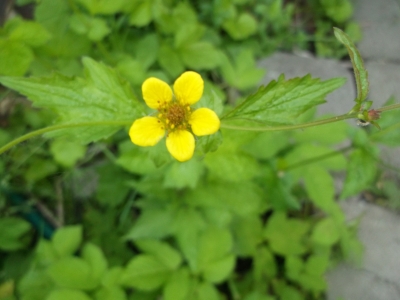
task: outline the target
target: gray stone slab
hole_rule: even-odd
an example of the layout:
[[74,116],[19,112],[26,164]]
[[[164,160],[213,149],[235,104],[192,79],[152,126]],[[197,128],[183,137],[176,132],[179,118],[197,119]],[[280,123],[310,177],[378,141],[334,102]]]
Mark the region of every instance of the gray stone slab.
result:
[[286,78],[302,77],[310,73],[314,77],[318,77],[324,80],[336,77],[343,77],[347,78],[346,84],[339,89],[327,96],[327,103],[320,105],[318,111],[321,114],[337,114],[337,115],[346,113],[353,107],[353,100],[356,94],[356,90],[353,81],[352,71],[349,70],[347,66],[333,59],[326,59],[310,57],[303,57],[292,54],[282,53],[276,53],[271,56],[258,62],[258,66],[267,70],[267,72],[261,83],[262,84],[266,84],[272,80],[277,79],[281,73],[285,74]]
[[329,288],[328,291],[328,300],[335,300],[341,297],[346,300],[396,300],[400,299],[400,218],[398,214],[377,206],[363,202],[354,198],[352,200],[343,203],[343,208],[349,218],[356,218],[362,215],[359,231],[359,237],[365,247],[364,262],[362,267],[360,268],[343,264],[331,271],[327,276]]
[[363,38],[361,42],[359,42],[358,46],[362,55],[368,59],[383,60],[381,59],[388,60],[400,61],[400,4],[398,0],[354,0],[354,18],[361,26],[363,33]]

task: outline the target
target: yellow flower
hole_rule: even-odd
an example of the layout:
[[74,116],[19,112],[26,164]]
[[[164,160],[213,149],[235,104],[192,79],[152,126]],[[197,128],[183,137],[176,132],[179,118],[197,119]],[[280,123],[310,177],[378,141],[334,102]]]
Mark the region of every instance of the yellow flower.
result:
[[158,111],[155,116],[148,116],[135,120],[130,129],[129,134],[132,142],[139,146],[155,146],[166,134],[166,145],[168,150],[173,157],[179,161],[183,162],[192,158],[195,147],[195,140],[194,135],[199,136],[209,135],[218,131],[220,127],[220,121],[215,112],[207,108],[201,108],[194,110],[189,106],[199,101],[203,93],[204,83],[200,75],[195,72],[189,71],[182,74],[175,82],[173,86],[174,94],[168,84],[154,77],[149,78],[143,83],[142,88],[143,98],[148,106]]

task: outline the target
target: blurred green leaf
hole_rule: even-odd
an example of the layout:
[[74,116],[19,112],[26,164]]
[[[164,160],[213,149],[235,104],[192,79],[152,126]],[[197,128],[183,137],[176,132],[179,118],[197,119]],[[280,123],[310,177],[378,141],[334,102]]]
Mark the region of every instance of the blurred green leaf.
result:
[[250,96],[244,101],[238,105],[223,117],[227,119],[232,118],[240,118],[270,125],[285,124],[292,124],[298,116],[307,110],[317,105],[325,102],[324,98],[329,93],[344,84],[345,78],[336,78],[321,82],[320,79],[311,78],[310,74],[301,78],[295,78],[287,80],[281,75],[277,81],[272,81],[266,86],[260,87],[256,93]]
[[90,243],[86,243],[83,248],[82,251],[81,255],[84,260],[90,265],[91,271],[91,280],[97,283],[99,283],[106,271],[108,267],[108,265],[107,260],[102,251],[99,247],[94,244]]
[[52,245],[59,257],[64,257],[69,256],[75,253],[78,249],[82,241],[82,225],[76,225],[74,226],[70,226],[59,228],[55,233],[52,238]]
[[285,256],[303,254],[307,250],[303,241],[304,236],[308,231],[310,226],[306,221],[293,219],[288,219],[285,213],[281,212],[275,212],[269,219],[266,225],[264,232],[264,236],[269,243],[272,250],[277,253]]
[[256,254],[258,244],[262,241],[262,222],[260,218],[256,215],[252,216],[247,216],[242,218],[238,218],[234,219],[232,226],[233,239],[234,243],[234,252],[239,256],[250,256]]
[[205,282],[204,282],[197,285],[196,292],[197,297],[193,300],[219,300],[220,298],[218,291],[215,286],[209,283]]
[[185,267],[174,272],[170,277],[165,285],[163,289],[163,295],[165,300],[184,300],[188,299],[188,296],[191,285],[191,280],[189,271]]
[[177,269],[180,265],[182,261],[182,259],[179,252],[174,248],[167,243],[152,239],[146,239],[140,240],[135,241],[135,243],[141,251],[145,252],[145,253],[154,255],[158,259],[166,265],[169,269],[173,270]]
[[171,77],[175,78],[179,76],[185,69],[181,56],[169,45],[165,43],[163,44],[162,44],[159,50],[158,57],[158,61],[162,68],[171,75]]
[[90,290],[98,286],[91,276],[91,268],[88,262],[80,258],[70,256],[60,259],[48,267],[47,272],[58,287],[69,288],[73,289],[86,290]]
[[277,264],[274,256],[270,250],[265,246],[258,247],[256,252],[253,257],[254,259],[254,264],[253,273],[254,279],[256,283],[264,282],[275,277],[277,273]]
[[29,241],[23,239],[24,235],[28,233],[31,229],[31,225],[26,221],[22,219],[14,217],[4,217],[0,219],[0,249],[4,251],[14,251],[22,248],[26,246]]
[[261,132],[253,139],[242,147],[243,150],[258,159],[270,159],[274,157],[279,151],[283,149],[289,145],[289,136],[284,132]]
[[100,41],[112,31],[108,26],[108,25],[104,19],[92,17],[81,14],[73,14],[70,19],[70,26],[72,30],[79,34],[85,35],[92,41]]
[[221,59],[222,57],[220,68],[225,80],[231,85],[241,90],[247,89],[257,85],[265,74],[265,70],[256,67],[255,59],[253,53],[250,49],[244,49],[232,61],[225,55],[221,55]]
[[87,294],[83,292],[78,290],[68,289],[56,289],[51,292],[46,299],[47,300],[72,300],[70,299],[79,300],[91,300],[91,299]]
[[69,168],[73,167],[79,159],[83,158],[86,152],[86,147],[82,145],[78,142],[70,139],[71,138],[59,138],[51,141],[50,146],[50,151],[52,155],[54,160],[59,164],[64,167]]
[[54,161],[48,159],[33,157],[30,162],[29,166],[24,175],[25,179],[29,182],[35,182],[40,180],[43,179],[48,176],[56,173],[58,169],[57,166]]
[[145,1],[136,1],[137,3],[129,14],[129,22],[130,24],[138,27],[142,27],[147,25],[151,22],[152,18],[152,11],[153,1],[149,0]]
[[232,39],[237,40],[243,40],[256,33],[257,29],[257,22],[255,18],[249,13],[243,12],[236,17],[228,20],[223,23],[223,27],[225,31],[229,34]]
[[[353,67],[356,82],[357,90],[357,97],[355,100],[359,106],[367,97],[369,90],[368,73],[364,65],[363,60],[359,52],[354,44],[348,36],[343,31],[338,28],[334,28],[334,33],[336,38],[347,48]],[[347,6],[351,5],[347,2]]]
[[112,1],[104,0],[74,0],[79,3],[80,3],[86,7],[92,15],[99,14],[114,14],[121,10],[123,5],[125,4],[125,0],[116,0]]
[[5,28],[9,33],[9,40],[13,41],[17,41],[32,47],[37,47],[47,42],[51,37],[49,33],[42,25],[38,23],[33,21],[29,21],[18,18],[13,18],[6,23]]
[[[61,75],[54,75],[48,78],[22,78],[4,77],[0,78],[0,82],[9,88],[14,89],[23,94],[33,101],[34,105],[51,109],[58,113],[60,117],[59,124],[69,124],[91,122],[113,121],[117,120],[130,122],[141,115],[141,107],[131,91],[129,85],[118,77],[116,73],[108,67],[89,58],[84,58],[83,63],[85,67],[85,79],[79,78],[74,79],[65,77]],[[74,137],[84,143],[86,143],[107,137],[114,133],[121,128],[121,125],[100,125],[94,126],[64,129],[49,134],[49,136],[58,136],[64,134]]]
[[339,229],[337,224],[333,218],[325,218],[317,223],[313,230],[312,236],[311,237],[314,242],[325,246],[331,246],[337,242],[339,241],[340,235]]
[[16,41],[11,41],[0,39],[0,75],[13,76],[21,76],[25,74],[34,58],[34,56],[30,48],[20,42]]
[[229,231],[217,228],[208,228],[200,237],[199,243],[198,262],[199,270],[203,273],[203,277],[210,282],[222,282],[232,271],[234,267],[235,258],[231,252],[233,244],[232,237]]
[[128,239],[153,238],[161,238],[166,236],[170,234],[172,230],[173,221],[175,214],[171,209],[163,209],[148,209],[143,211],[130,231],[126,234],[125,238]]
[[113,287],[103,287],[96,292],[95,299],[98,300],[126,300],[128,299],[125,292],[122,288],[115,286]]
[[167,188],[171,188],[182,189],[187,187],[192,189],[196,187],[204,171],[204,167],[203,163],[196,159],[192,159],[184,163],[178,162],[173,162],[165,173],[164,178],[163,186]]
[[155,256],[146,254],[141,254],[136,256],[129,262],[121,276],[120,282],[125,286],[130,287],[145,291],[149,291],[154,290],[158,288],[166,282],[170,274],[170,269],[159,260]]
[[145,69],[147,69],[157,60],[159,48],[159,38],[156,33],[152,33],[147,35],[146,35],[135,43],[134,45],[134,49],[135,57],[141,64]]
[[347,173],[342,191],[340,197],[342,199],[355,195],[365,189],[369,188],[375,177],[377,172],[377,163],[375,153],[371,153],[372,149],[368,149],[358,148],[353,151],[350,155],[347,169]]
[[125,199],[130,189],[127,182],[130,178],[129,174],[123,171],[113,163],[108,163],[96,168],[99,175],[98,184],[96,191],[96,200],[105,205],[109,206],[114,207],[121,204]]
[[208,42],[199,41],[185,46],[185,47],[179,49],[179,53],[185,65],[189,68],[196,70],[208,70],[212,69],[216,67],[220,64],[220,54],[218,49],[212,44]]

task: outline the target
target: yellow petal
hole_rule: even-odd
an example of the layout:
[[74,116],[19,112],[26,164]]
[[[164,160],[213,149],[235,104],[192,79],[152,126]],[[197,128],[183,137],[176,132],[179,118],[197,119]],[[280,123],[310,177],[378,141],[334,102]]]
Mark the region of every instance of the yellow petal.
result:
[[168,134],[166,141],[166,145],[168,150],[173,157],[179,161],[182,162],[186,161],[192,158],[194,152],[195,144],[194,136],[189,132],[185,130],[178,130]]
[[175,81],[174,86],[174,93],[176,98],[179,102],[183,104],[187,104],[191,105],[199,101],[203,93],[204,85],[203,79],[201,77],[198,73],[190,71],[184,73]]
[[209,135],[214,133],[218,131],[220,127],[220,121],[218,117],[215,112],[210,109],[206,108],[201,108],[196,110],[191,114],[189,122],[191,125],[192,130],[195,135],[200,136]]
[[139,146],[154,146],[165,134],[165,130],[162,124],[157,118],[153,117],[144,117],[134,121],[129,131],[129,135],[133,143]]
[[168,102],[172,100],[172,91],[169,85],[163,81],[157,78],[151,77],[144,81],[142,85],[142,91],[143,97],[146,103],[150,108],[157,109],[162,102]]

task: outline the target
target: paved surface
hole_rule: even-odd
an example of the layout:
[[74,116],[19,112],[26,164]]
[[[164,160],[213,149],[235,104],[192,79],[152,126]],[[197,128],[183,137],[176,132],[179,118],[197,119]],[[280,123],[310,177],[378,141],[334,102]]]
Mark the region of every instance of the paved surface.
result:
[[[349,220],[362,215],[359,231],[359,237],[365,247],[364,261],[361,267],[343,264],[330,272],[327,277],[329,285],[327,300],[400,300],[400,214],[365,202],[356,197],[343,202],[343,208]],[[395,96],[396,100],[400,102],[400,0],[355,0],[355,20],[362,26],[364,37],[358,46],[368,68],[371,87],[369,98],[375,102],[374,108],[379,107],[391,96]],[[287,78],[302,76],[308,73],[326,79],[333,77],[348,77],[347,85],[329,96],[328,103],[320,106],[319,114],[328,113],[339,114],[346,113],[352,106],[352,100],[355,95],[355,88],[351,70],[347,64],[329,59],[318,59],[310,57],[302,57],[290,54],[277,53],[260,62],[260,66],[267,69],[267,74],[262,82],[266,83],[284,73]],[[387,162],[400,167],[400,149],[383,149]]]

